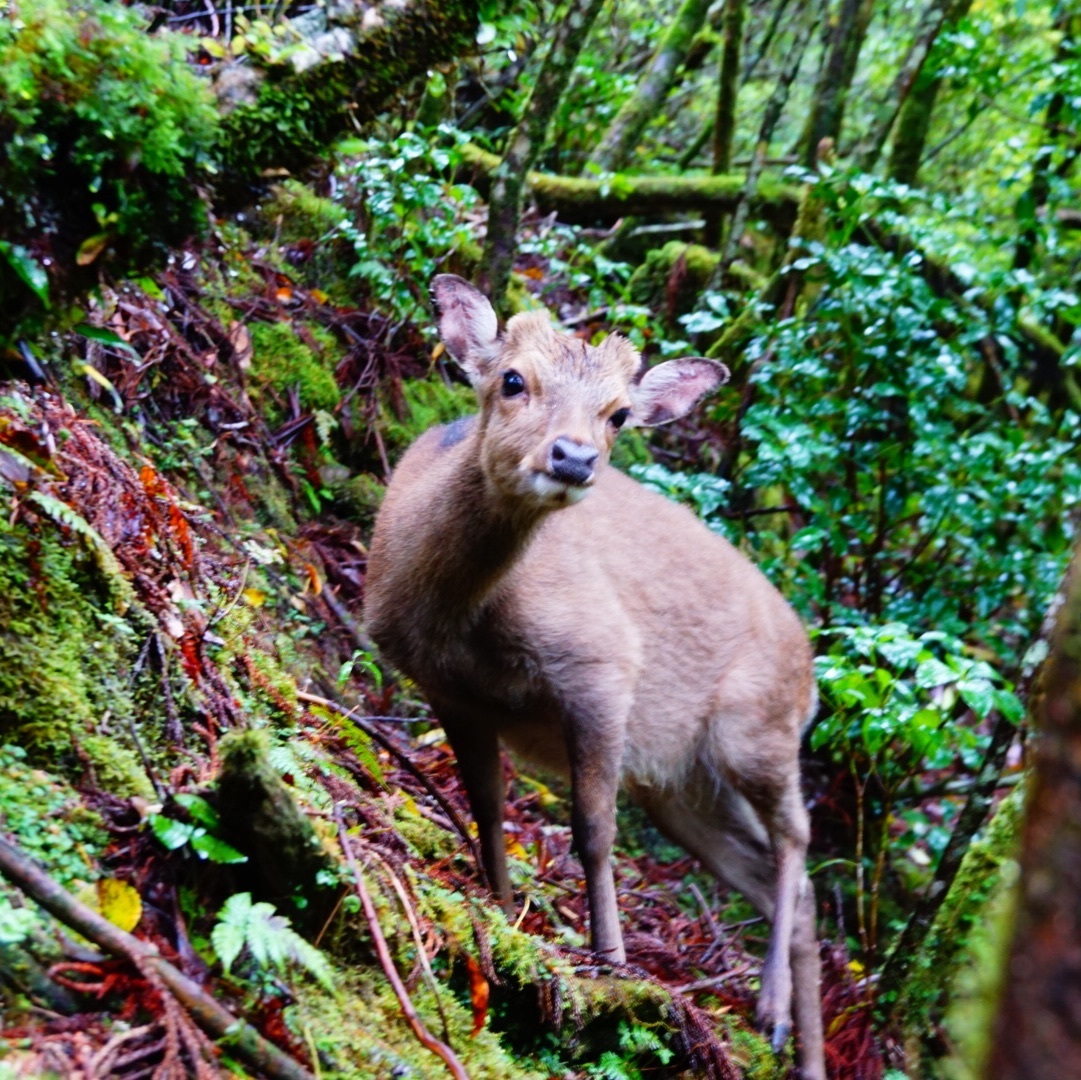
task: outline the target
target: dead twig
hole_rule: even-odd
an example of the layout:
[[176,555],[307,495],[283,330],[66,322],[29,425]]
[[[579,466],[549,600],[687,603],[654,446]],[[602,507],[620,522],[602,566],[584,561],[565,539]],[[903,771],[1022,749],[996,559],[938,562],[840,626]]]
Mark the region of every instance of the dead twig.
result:
[[377,914],[359,867],[353,854],[345,824],[340,812],[336,807],[335,818],[338,828],[340,845],[355,882],[357,896],[360,900],[380,964],[393,989],[408,1025],[422,1045],[440,1057],[456,1080],[469,1080],[468,1075],[452,1049],[429,1032],[418,1016],[393,961],[379,922]]

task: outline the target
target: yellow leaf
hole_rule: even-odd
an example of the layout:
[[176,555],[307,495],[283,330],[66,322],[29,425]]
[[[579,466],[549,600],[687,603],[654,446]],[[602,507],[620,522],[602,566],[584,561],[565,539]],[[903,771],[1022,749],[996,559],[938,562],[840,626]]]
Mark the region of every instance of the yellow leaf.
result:
[[87,266],[94,262],[106,247],[109,241],[109,233],[101,233],[90,236],[82,242],[76,254],[76,262],[78,266]]
[[310,295],[317,303],[326,304],[329,299],[328,295],[323,291],[317,288],[310,290]]
[[505,845],[507,855],[511,857],[523,860],[528,860],[528,854],[525,849],[519,841],[507,838]]
[[243,595],[248,605],[254,608],[259,608],[266,602],[267,594],[261,590],[253,587],[248,587],[243,590]]
[[101,913],[109,922],[126,932],[132,931],[139,922],[142,912],[141,899],[136,889],[127,883],[116,879],[107,878],[97,881],[97,892],[98,906]]
[[533,790],[537,794],[541,807],[550,808],[561,803],[560,797],[552,792],[549,787],[542,782],[529,776],[520,773],[519,778],[523,785]]

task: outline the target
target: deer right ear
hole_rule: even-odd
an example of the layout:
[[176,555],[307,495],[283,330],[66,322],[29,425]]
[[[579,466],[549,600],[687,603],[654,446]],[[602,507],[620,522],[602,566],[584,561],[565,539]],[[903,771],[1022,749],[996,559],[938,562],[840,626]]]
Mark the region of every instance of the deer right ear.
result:
[[455,275],[441,274],[432,280],[432,291],[438,310],[438,323],[440,335],[447,349],[461,366],[473,385],[477,385],[487,366],[499,353],[498,321],[493,307],[484,295],[462,278]]

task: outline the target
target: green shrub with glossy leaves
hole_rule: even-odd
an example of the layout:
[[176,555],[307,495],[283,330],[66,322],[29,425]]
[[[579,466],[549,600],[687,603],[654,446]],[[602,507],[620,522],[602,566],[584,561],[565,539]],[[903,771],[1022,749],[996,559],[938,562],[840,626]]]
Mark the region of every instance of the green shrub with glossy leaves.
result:
[[0,0],[0,292],[5,298],[0,340],[20,321],[40,313],[67,290],[66,276],[91,273],[106,261],[120,272],[200,229],[205,212],[194,186],[205,173],[218,122],[206,84],[185,63],[185,39],[177,35],[148,34],[143,11],[103,0]]

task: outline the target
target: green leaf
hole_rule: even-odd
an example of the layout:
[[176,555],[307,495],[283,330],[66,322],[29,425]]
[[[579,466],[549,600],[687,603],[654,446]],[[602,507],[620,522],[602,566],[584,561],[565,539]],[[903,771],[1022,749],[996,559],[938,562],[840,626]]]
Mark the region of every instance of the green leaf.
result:
[[917,686],[923,689],[929,689],[951,684],[956,681],[957,675],[951,668],[936,658],[930,657],[920,662],[916,669],[915,677]]
[[50,306],[48,277],[44,269],[23,246],[0,240],[0,255],[3,255],[16,274],[47,308]]
[[152,831],[158,840],[169,850],[175,850],[185,845],[191,840],[195,830],[192,825],[161,815],[150,815],[149,822]]
[[175,796],[176,803],[185,809],[195,821],[209,829],[214,830],[219,826],[220,822],[219,816],[214,808],[201,796],[191,793],[182,793]]
[[129,353],[137,360],[141,360],[141,356],[136,349],[114,332],[105,328],[83,322],[72,328],[75,332],[86,338]]
[[962,679],[957,684],[957,688],[963,700],[978,718],[983,719],[995,708],[995,690],[986,679]]
[[219,921],[211,931],[211,943],[224,971],[228,974],[233,964],[239,956],[245,945],[246,935],[247,916],[251,906],[251,896],[248,892],[232,895],[227,901],[219,915]]
[[191,839],[191,845],[193,849],[200,857],[219,864],[232,864],[245,863],[249,858],[227,843],[201,830],[195,830]]

